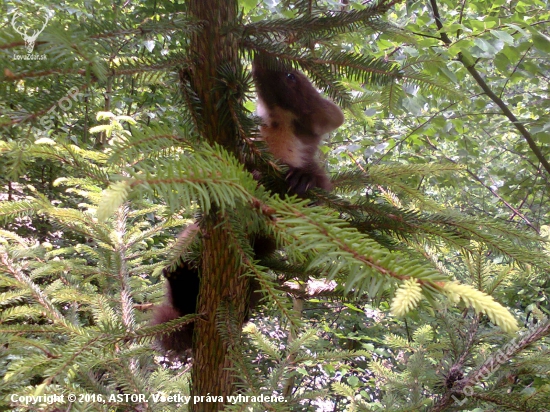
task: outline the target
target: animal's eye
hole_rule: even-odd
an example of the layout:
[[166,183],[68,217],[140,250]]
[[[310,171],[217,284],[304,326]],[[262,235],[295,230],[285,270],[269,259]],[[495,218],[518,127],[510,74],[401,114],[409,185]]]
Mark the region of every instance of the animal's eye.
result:
[[286,76],[289,81],[295,82],[296,80],[296,76],[292,73],[287,73]]

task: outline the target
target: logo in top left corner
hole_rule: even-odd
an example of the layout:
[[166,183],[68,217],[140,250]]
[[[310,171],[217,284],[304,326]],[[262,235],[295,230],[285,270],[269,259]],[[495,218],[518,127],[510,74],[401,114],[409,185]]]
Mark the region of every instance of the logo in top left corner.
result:
[[53,13],[54,12],[42,6],[39,13],[36,14],[36,18],[32,18],[28,15],[26,16],[18,10],[16,10],[11,19],[11,24],[14,30],[19,34],[20,34],[25,42],[25,46],[28,53],[31,54],[35,46],[36,39],[45,28]]

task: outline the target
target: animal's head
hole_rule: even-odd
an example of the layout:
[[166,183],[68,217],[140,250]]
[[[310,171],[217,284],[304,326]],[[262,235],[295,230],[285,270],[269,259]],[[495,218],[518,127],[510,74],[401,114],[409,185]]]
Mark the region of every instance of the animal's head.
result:
[[316,135],[321,135],[329,132],[340,126],[344,120],[343,114],[338,106],[321,95],[302,72],[283,64],[276,60],[258,56],[254,59],[252,72],[259,98],[266,107],[272,109],[276,107],[289,111],[297,118],[303,128],[310,131]]

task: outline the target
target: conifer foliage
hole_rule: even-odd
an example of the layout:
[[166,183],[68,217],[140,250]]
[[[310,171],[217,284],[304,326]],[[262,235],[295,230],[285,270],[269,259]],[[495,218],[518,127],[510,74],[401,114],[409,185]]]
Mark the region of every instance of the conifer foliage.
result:
[[[535,411],[550,403],[548,351],[542,343],[550,331],[549,321],[539,309],[533,307],[534,326],[516,336],[524,307],[508,309],[500,301],[510,302],[501,288],[526,272],[548,271],[547,254],[538,235],[491,219],[452,211],[409,183],[410,176],[421,179],[463,172],[462,165],[419,163],[360,165],[330,164],[334,192],[310,191],[306,200],[270,192],[265,188],[284,184],[285,165],[277,164],[259,138],[250,70],[251,60],[260,54],[306,73],[316,86],[346,110],[348,118],[360,117],[366,103],[375,99],[390,114],[412,89],[436,98],[462,96],[451,78],[432,74],[430,60],[378,57],[352,46],[355,36],[384,36],[394,42],[413,43],[412,34],[391,21],[397,1],[345,2],[282,1],[275,8],[279,16],[268,18],[265,3],[251,7],[250,1],[193,0],[172,2],[36,4],[5,3],[0,49],[4,66],[0,78],[0,166],[2,170],[0,200],[0,410],[229,410],[268,410],[279,411],[330,410],[439,410],[484,407]],[[195,262],[202,275],[196,313],[151,327],[151,308],[164,299],[163,268],[174,267],[182,260]],[[155,339],[192,321],[196,325],[192,359],[159,352]],[[279,251],[258,262],[249,239],[259,236],[274,240]],[[260,285],[263,307],[242,330],[252,284]],[[511,388],[520,368],[540,377],[530,391],[514,392]],[[42,20],[47,22],[30,53],[22,33]],[[24,396],[64,395],[62,403],[33,405],[22,401]],[[178,232],[197,221],[201,231],[193,240],[177,239]],[[487,372],[495,355],[502,370]],[[155,400],[173,393],[180,397],[166,403]]]

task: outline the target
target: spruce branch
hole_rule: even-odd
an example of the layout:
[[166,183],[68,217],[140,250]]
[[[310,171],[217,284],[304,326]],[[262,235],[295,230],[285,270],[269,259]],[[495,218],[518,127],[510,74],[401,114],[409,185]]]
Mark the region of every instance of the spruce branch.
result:
[[460,284],[457,282],[448,282],[441,286],[443,291],[449,296],[450,300],[456,303],[461,299],[467,304],[472,307],[477,314],[486,314],[492,322],[508,333],[514,332],[518,330],[517,320],[501,305],[495,301],[493,297],[468,285]]
[[[538,341],[547,336],[550,335],[550,321],[547,317],[545,320],[535,327],[530,328],[526,334],[519,340],[517,338],[505,345],[498,352],[499,357],[498,362],[500,364],[504,364],[517,354],[524,350],[533,343]],[[470,372],[464,380],[460,382],[460,386],[463,387],[475,384],[479,377],[483,375],[485,370],[494,370],[493,365],[495,364],[495,360],[493,357],[489,357],[481,366]]]
[[391,304],[391,310],[393,314],[399,317],[407,314],[408,312],[416,307],[422,297],[422,289],[419,283],[413,278],[405,281],[396,292]]
[[[444,394],[430,409],[430,412],[441,412],[446,410],[452,403],[456,402],[456,396],[463,396],[463,391],[465,387],[473,388],[476,384],[481,383],[495,372],[500,366],[508,363],[515,356],[533,343],[549,335],[550,335],[550,320],[546,319],[535,327],[530,328],[526,334],[521,339],[515,338],[496,351],[493,356],[489,356],[481,365],[469,372],[466,377],[455,382],[451,389]],[[464,351],[463,355],[453,366],[453,368],[462,369],[468,351]],[[484,394],[474,392],[471,396],[476,399],[484,399]],[[472,339],[470,339],[467,347],[470,348]]]
[[133,303],[129,282],[128,263],[127,265],[128,255],[127,257],[128,246],[125,241],[128,212],[128,208],[126,204],[119,207],[115,216],[115,230],[112,237],[113,239],[114,252],[117,256],[116,263],[118,267],[118,275],[120,286],[120,300],[122,319],[122,323],[129,332],[135,328],[135,319]]
[[397,4],[400,0],[380,0],[372,3],[362,10],[340,11],[327,11],[324,16],[318,13],[308,13],[307,15],[293,19],[276,19],[249,24],[244,27],[243,36],[255,36],[263,33],[292,34],[299,37],[303,34],[325,33],[329,32],[342,33],[350,31],[356,31],[363,27],[369,27],[374,31],[388,31],[390,28],[397,32],[397,29],[392,27],[387,23],[383,23],[379,21],[380,16],[387,12],[393,5]]
[[0,271],[6,273],[16,279],[20,284],[29,288],[33,297],[46,311],[46,316],[56,323],[57,323],[73,333],[81,333],[76,325],[70,324],[67,320],[59,311],[51,300],[29,276],[24,273],[22,269],[18,267],[17,263],[11,258],[6,250],[0,249]]

